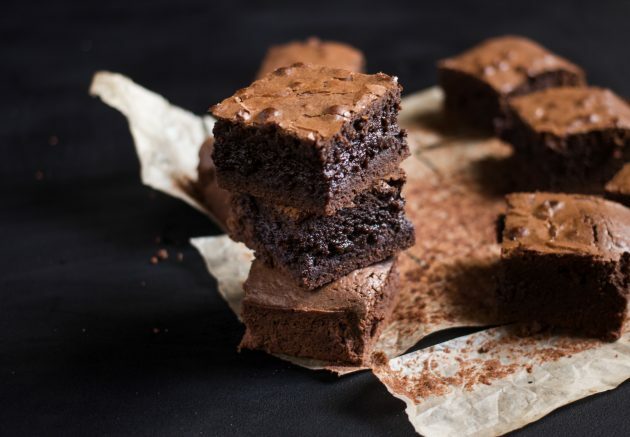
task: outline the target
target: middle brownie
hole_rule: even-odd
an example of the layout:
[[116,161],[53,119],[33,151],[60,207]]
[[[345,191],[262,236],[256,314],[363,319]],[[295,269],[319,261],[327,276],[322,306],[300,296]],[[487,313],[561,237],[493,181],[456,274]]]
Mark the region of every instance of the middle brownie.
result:
[[249,194],[267,201],[322,215],[331,215],[338,209],[348,206],[356,195],[364,190],[376,179],[394,171],[402,160],[409,155],[405,132],[399,128],[397,121],[401,88],[396,78],[383,74],[368,75],[332,68],[295,64],[289,67],[280,68],[236,93],[210,110],[217,119],[214,129],[215,145],[213,157],[216,166],[219,186],[230,191]]
[[234,195],[232,202],[232,214],[229,226],[233,238],[243,242],[256,251],[256,257],[286,273],[302,286],[311,289],[315,288],[339,278],[355,270],[385,259],[412,245],[415,239],[413,226],[404,216],[404,200],[401,195],[401,189],[404,183],[404,173],[400,170],[374,183],[371,187],[353,199],[353,205],[339,210],[332,216],[322,216],[303,212],[293,208],[284,207],[247,195]]

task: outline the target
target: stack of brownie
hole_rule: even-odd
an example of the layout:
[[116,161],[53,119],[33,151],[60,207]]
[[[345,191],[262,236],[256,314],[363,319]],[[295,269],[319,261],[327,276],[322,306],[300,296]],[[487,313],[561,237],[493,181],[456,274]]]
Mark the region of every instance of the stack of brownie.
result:
[[338,363],[360,364],[369,359],[370,350],[394,304],[397,291],[396,282],[395,255],[415,242],[413,227],[405,216],[401,191],[406,177],[398,165],[409,155],[404,132],[397,124],[401,88],[395,78],[383,74],[369,75],[333,68],[298,63],[277,69],[212,108],[215,118],[213,157],[219,186],[231,192],[232,209],[228,227],[233,238],[243,242],[255,251],[256,258],[246,283],[242,314],[247,329],[241,347]]

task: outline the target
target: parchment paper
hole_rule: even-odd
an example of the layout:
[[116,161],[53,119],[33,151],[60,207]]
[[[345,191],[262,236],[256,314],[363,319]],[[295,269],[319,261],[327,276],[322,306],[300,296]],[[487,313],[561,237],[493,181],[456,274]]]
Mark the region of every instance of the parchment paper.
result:
[[[374,371],[392,393],[407,403],[407,413],[416,430],[425,435],[496,435],[522,426],[536,420],[556,408],[588,395],[613,388],[630,376],[630,357],[628,332],[619,342],[602,344],[592,340],[581,341],[564,336],[518,337],[510,327],[495,328],[396,358],[431,332],[450,327],[500,325],[494,309],[494,274],[499,258],[499,248],[495,241],[495,219],[504,207],[503,195],[510,189],[510,149],[501,142],[452,123],[441,115],[442,94],[438,88],[431,89],[403,98],[400,122],[407,130],[412,156],[402,164],[409,176],[405,191],[408,215],[416,227],[417,244],[399,256],[401,279],[401,300],[374,350],[381,351],[379,364]],[[194,182],[198,148],[211,131],[212,119],[193,115],[169,104],[164,99],[117,74],[103,72],[96,75],[90,91],[127,116],[141,164],[143,183],[183,200],[214,218],[213,211],[206,211],[190,192],[190,183]],[[211,274],[217,278],[219,291],[238,317],[243,285],[253,257],[250,250],[225,236],[192,239],[192,243],[201,253]],[[343,374],[358,368],[331,368],[325,363],[282,356],[289,361],[312,369],[327,368]]]
[[547,334],[528,336],[521,335],[517,326],[491,329],[449,341],[432,347],[396,358],[375,368],[374,372],[392,394],[405,402],[407,415],[418,433],[428,436],[483,436],[500,435],[534,422],[557,408],[592,394],[615,388],[630,376],[630,332],[626,332],[617,342],[611,343]]

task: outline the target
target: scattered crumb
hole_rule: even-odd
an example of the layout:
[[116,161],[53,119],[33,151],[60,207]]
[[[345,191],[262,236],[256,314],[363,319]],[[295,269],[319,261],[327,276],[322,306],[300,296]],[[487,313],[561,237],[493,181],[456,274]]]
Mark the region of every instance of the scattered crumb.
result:
[[161,249],[156,252],[157,257],[161,260],[165,260],[168,259],[168,251],[165,249]]
[[184,257],[183,253],[179,252],[177,254],[177,261],[182,262],[184,258]]
[[42,181],[44,178],[44,172],[40,170],[37,170],[35,173],[35,179],[38,181]]
[[48,141],[49,145],[54,146],[58,144],[59,142],[59,138],[55,135],[51,135]]
[[159,261],[157,257],[156,256],[152,256],[150,259],[151,264],[155,265],[158,264]]
[[160,329],[156,327],[155,326],[152,330],[152,331],[154,334],[158,334],[160,333]]

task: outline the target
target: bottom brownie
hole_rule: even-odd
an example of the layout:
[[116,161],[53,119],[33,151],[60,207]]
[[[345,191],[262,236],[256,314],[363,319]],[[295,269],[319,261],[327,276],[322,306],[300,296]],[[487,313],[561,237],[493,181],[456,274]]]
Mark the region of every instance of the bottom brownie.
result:
[[395,304],[398,293],[398,276],[394,258],[353,272],[336,281],[311,292],[295,285],[294,281],[286,275],[267,266],[258,259],[253,262],[248,279],[244,284],[245,294],[242,309],[242,319],[247,327],[240,348],[264,350],[269,353],[316,359],[336,364],[367,365],[370,359],[373,345],[383,328]]
[[523,193],[509,195],[502,239],[502,266],[500,274],[499,302],[503,318],[516,321],[537,321],[547,325],[565,328],[580,334],[611,340],[619,338],[626,316],[629,294],[630,272],[630,210],[616,203],[590,196],[544,193]]
[[315,288],[339,278],[352,271],[383,260],[413,245],[415,239],[413,226],[406,218],[401,190],[405,180],[404,173],[400,171],[376,182],[372,187],[354,198],[352,207],[339,209],[333,216],[320,216],[306,213],[290,208],[278,206],[247,195],[234,195],[232,213],[229,226],[233,238],[243,242],[256,251],[256,256],[270,265],[287,273],[299,284],[310,289]]

